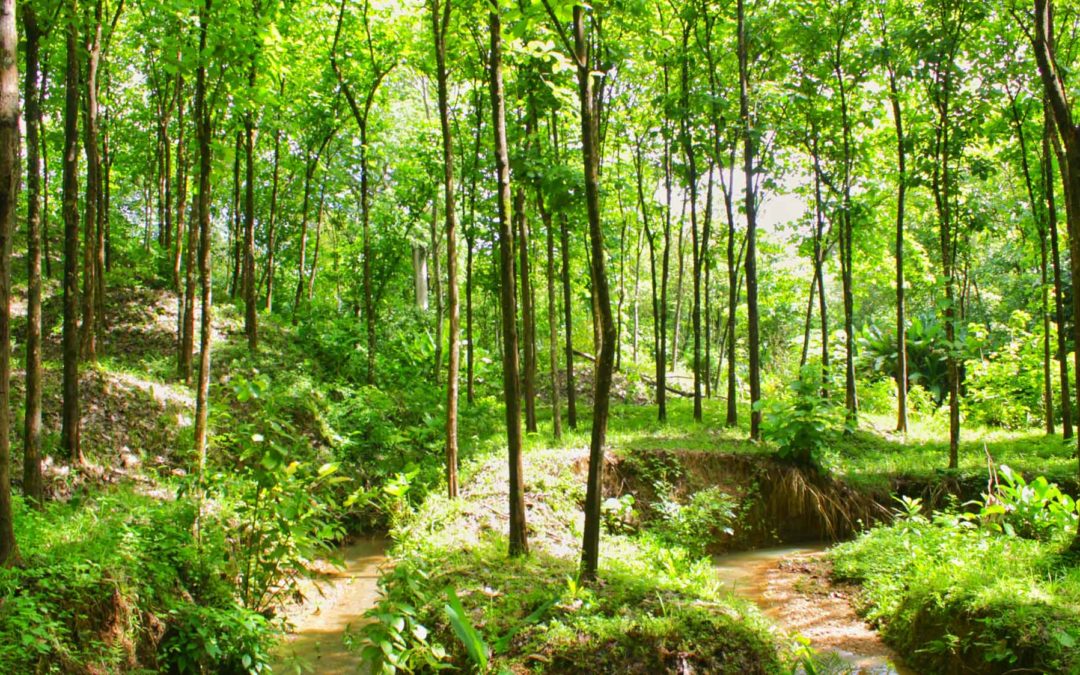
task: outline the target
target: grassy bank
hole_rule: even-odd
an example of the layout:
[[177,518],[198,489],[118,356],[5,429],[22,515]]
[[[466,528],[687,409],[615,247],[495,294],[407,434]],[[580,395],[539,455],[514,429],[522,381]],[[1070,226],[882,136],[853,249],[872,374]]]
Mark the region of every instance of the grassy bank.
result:
[[466,469],[461,499],[453,501],[433,494],[413,513],[403,513],[395,530],[394,569],[384,580],[387,597],[371,615],[377,620],[356,636],[356,644],[371,661],[402,667],[423,665],[484,663],[516,672],[680,672],[781,673],[776,637],[755,608],[723,591],[708,559],[692,551],[693,539],[682,545],[645,528],[635,532],[607,532],[601,551],[601,582],[588,588],[577,584],[584,490],[584,450],[535,450],[526,454],[526,499],[531,555],[516,559],[506,559],[506,468],[501,457],[478,462]]

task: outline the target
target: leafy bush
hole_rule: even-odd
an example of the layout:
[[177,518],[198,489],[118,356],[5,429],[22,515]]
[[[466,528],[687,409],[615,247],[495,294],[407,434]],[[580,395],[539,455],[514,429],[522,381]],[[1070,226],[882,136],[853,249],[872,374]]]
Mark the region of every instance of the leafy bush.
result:
[[1059,544],[1007,536],[990,528],[979,528],[959,513],[939,513],[928,519],[910,503],[902,509],[915,514],[891,525],[876,527],[855,540],[830,550],[836,576],[862,584],[858,608],[890,644],[906,657],[910,665],[926,672],[958,672],[962,670],[1071,673],[1080,671],[1080,570],[1062,559]]
[[835,441],[844,426],[844,410],[835,399],[823,397],[819,370],[807,366],[800,377],[789,386],[792,395],[789,400],[771,402],[764,406],[763,434],[765,438],[777,444],[777,453],[780,458],[807,467],[822,468],[823,454]]
[[1070,537],[1075,532],[1078,515],[1078,503],[1043,476],[1038,476],[1029,483],[1019,474],[1006,465],[1002,465],[997,473],[1001,481],[996,483],[992,492],[984,496],[983,504],[979,515],[982,522],[1008,535],[1047,541]]
[[[1026,312],[1016,311],[1007,326],[998,326],[999,332],[1009,337],[999,347],[985,352],[967,363],[963,403],[966,416],[975,422],[1012,429],[1022,429],[1038,426],[1043,415],[1043,382],[1041,340],[1027,329],[1032,319]],[[985,329],[976,326],[976,337],[983,342],[988,342]]]
[[717,540],[721,534],[731,535],[733,531],[731,525],[735,518],[736,501],[716,487],[710,487],[693,494],[685,504],[681,504],[667,495],[662,495],[657,509],[662,519],[653,525],[653,532],[663,540],[673,545],[685,548],[693,554],[699,556],[704,555],[709,545]]

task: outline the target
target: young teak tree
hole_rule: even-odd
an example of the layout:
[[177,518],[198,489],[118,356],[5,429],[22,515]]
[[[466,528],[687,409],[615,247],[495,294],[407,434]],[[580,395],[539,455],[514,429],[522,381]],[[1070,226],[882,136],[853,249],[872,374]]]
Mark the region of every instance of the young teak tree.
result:
[[519,382],[518,340],[516,320],[515,275],[513,249],[513,231],[510,212],[511,192],[506,127],[505,100],[502,69],[502,25],[498,3],[492,2],[489,15],[490,50],[488,62],[497,182],[498,234],[501,323],[503,347],[503,383],[508,450],[509,474],[509,555],[515,556],[528,554],[528,547],[525,514],[522,448],[521,405]]
[[15,539],[11,490],[10,437],[10,371],[11,239],[14,232],[19,182],[19,94],[17,60],[18,37],[16,29],[15,0],[0,0],[0,567],[18,562],[19,555]]
[[436,61],[436,74],[444,169],[444,200],[448,290],[449,344],[447,385],[446,440],[446,475],[448,494],[451,498],[457,497],[458,487],[457,467],[458,457],[457,423],[459,366],[460,357],[459,338],[460,328],[457,271],[457,220],[455,200],[453,141],[451,130],[446,60],[446,38],[451,16],[451,0],[434,0],[430,0],[431,21]]
[[571,42],[549,0],[544,0],[544,5],[574,63],[577,73],[586,203],[589,225],[590,276],[600,330],[594,381],[594,402],[585,508],[585,520],[582,555],[582,577],[587,580],[595,579],[598,567],[601,509],[601,489],[604,455],[616,345],[616,333],[606,270],[606,259],[600,209],[600,164],[598,116],[593,53],[586,25],[586,8],[578,4],[573,5]]

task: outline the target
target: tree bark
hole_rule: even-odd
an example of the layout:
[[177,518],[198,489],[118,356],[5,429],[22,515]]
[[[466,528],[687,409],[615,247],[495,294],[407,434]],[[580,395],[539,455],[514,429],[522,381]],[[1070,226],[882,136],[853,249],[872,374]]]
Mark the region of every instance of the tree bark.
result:
[[[1034,0],[1035,15],[1034,50],[1038,67],[1045,91],[1064,149],[1063,156],[1065,160],[1060,167],[1065,184],[1066,208],[1072,275],[1074,279],[1080,279],[1080,128],[1074,124],[1061,74],[1056,67],[1053,37],[1052,4],[1050,0]],[[1073,553],[1080,552],[1080,522],[1070,549]],[[1080,317],[1080,294],[1073,293],[1073,317]],[[1074,338],[1080,345],[1080,321],[1074,321]],[[1076,368],[1076,376],[1080,379],[1080,368]],[[1078,461],[1078,475],[1080,475],[1080,461]]]
[[[281,130],[276,129],[274,139],[274,154],[271,196],[267,240],[266,286],[265,307],[266,312],[272,312],[273,306],[274,276],[274,269],[276,249],[276,231],[280,168],[280,150]],[[284,96],[284,80],[282,80],[281,95]]]
[[67,9],[66,62],[65,85],[63,176],[62,180],[64,233],[64,285],[63,358],[64,364],[61,445],[67,457],[81,465],[85,463],[80,442],[81,420],[79,394],[79,357],[80,341],[78,320],[79,306],[78,138],[80,58],[77,9],[77,0],[70,0]]
[[[33,504],[40,506],[45,501],[41,462],[42,406],[42,324],[41,180],[40,136],[41,104],[39,85],[40,70],[39,59],[42,32],[38,25],[36,12],[33,5],[28,3],[21,9],[25,38],[25,119],[27,142],[27,273],[26,394],[24,424],[23,495]],[[5,38],[6,26],[0,24],[0,39]],[[0,11],[0,20],[6,18]]]
[[1053,158],[1050,139],[1056,132],[1053,125],[1052,113],[1044,99],[1043,166],[1047,216],[1054,281],[1055,320],[1057,335],[1057,359],[1059,364],[1061,391],[1062,432],[1065,439],[1071,438],[1073,434],[1072,411],[1068,363],[1067,333],[1065,320],[1058,230],[1057,207],[1055,200]]
[[[567,410],[567,424],[571,430],[577,430],[576,393],[576,386],[573,357],[573,322],[570,271],[571,260],[570,251],[569,225],[566,213],[563,210],[560,214],[560,242],[562,298],[563,302],[564,346],[566,365]],[[557,113],[553,109],[551,117],[551,126],[555,163],[559,165],[559,142]]]
[[529,259],[530,237],[525,210],[525,189],[519,186],[513,192],[513,217],[515,221],[520,261],[520,288],[524,362],[523,391],[525,405],[526,429],[527,433],[537,433],[537,424],[535,404],[536,392],[536,368],[535,319],[532,298],[531,268]]
[[84,207],[83,294],[83,321],[81,329],[81,349],[83,358],[91,362],[97,362],[96,334],[98,329],[97,309],[99,305],[96,254],[98,211],[98,194],[100,187],[100,162],[98,144],[98,119],[97,80],[101,51],[102,21],[102,0],[97,0],[94,8],[93,31],[88,47],[87,80],[85,84],[86,96],[86,112],[84,130],[84,149],[86,157],[86,181]]
[[[244,148],[246,173],[243,211],[244,223],[242,285],[242,292],[245,308],[245,316],[244,327],[249,351],[253,352],[257,350],[258,344],[255,268],[255,247],[254,234],[255,224],[254,201],[255,162],[254,158],[255,140],[255,126],[254,113],[249,109],[244,114]],[[248,91],[254,92],[257,74],[254,54],[250,58],[248,77]],[[255,12],[257,17],[259,1],[254,0]]]
[[436,59],[436,69],[444,170],[444,201],[447,268],[449,330],[447,381],[447,411],[445,427],[446,439],[445,449],[447,490],[449,498],[456,498],[458,493],[458,449],[457,426],[460,356],[459,340],[460,328],[459,294],[457,272],[457,223],[454,175],[453,138],[450,123],[450,113],[446,59],[446,34],[449,28],[452,8],[450,0],[431,0],[432,27]]
[[[212,319],[212,281],[211,248],[212,239],[210,216],[212,153],[211,122],[207,99],[207,77],[205,57],[201,56],[197,71],[195,112],[198,138],[199,160],[198,222],[200,235],[198,262],[201,287],[200,358],[199,364],[194,434],[199,486],[200,491],[205,470],[208,441],[208,429],[209,385],[211,361]],[[199,15],[199,55],[206,55],[209,16],[212,6],[212,0],[205,0]]]
[[503,349],[503,375],[509,470],[509,555],[514,556],[527,555],[528,549],[525,515],[521,418],[515,297],[515,281],[513,247],[513,232],[510,210],[511,192],[506,130],[502,64],[502,50],[501,21],[497,4],[492,6],[489,16],[490,48],[489,60],[494,146],[498,187],[497,199],[499,222],[500,296]]
[[749,58],[745,14],[745,0],[737,0],[737,47],[739,67],[740,97],[740,116],[743,128],[745,199],[745,209],[747,226],[746,241],[746,275],[749,343],[749,379],[751,402],[751,424],[750,435],[753,440],[760,440],[762,414],[757,405],[761,398],[760,365],[760,349],[756,238],[757,226],[754,179],[755,152],[752,121],[749,110]]
[[13,565],[20,559],[15,539],[13,509],[11,494],[10,431],[10,336],[11,274],[11,239],[15,229],[16,212],[19,183],[19,95],[17,57],[18,41],[14,0],[1,0],[0,5],[0,122],[0,566]]
[[592,285],[601,328],[601,340],[594,381],[594,401],[586,498],[582,558],[582,575],[585,580],[595,579],[598,568],[604,452],[608,420],[616,337],[607,277],[599,193],[599,139],[592,57],[589,50],[585,29],[585,7],[575,4],[573,11],[574,52],[578,78],[586,201],[589,224]]

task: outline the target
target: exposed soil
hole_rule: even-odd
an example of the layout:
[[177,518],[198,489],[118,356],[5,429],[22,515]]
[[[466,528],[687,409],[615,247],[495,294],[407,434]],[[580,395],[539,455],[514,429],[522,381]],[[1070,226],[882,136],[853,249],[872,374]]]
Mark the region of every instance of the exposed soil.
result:
[[898,657],[857,615],[851,605],[849,588],[832,582],[822,546],[800,548],[765,549],[720,556],[715,559],[718,572],[722,580],[729,583],[735,593],[754,602],[785,631],[806,638],[812,647],[838,666],[844,672],[905,675],[915,672],[898,663]]

